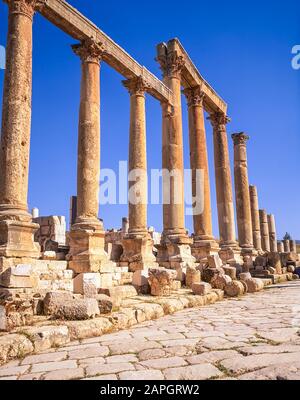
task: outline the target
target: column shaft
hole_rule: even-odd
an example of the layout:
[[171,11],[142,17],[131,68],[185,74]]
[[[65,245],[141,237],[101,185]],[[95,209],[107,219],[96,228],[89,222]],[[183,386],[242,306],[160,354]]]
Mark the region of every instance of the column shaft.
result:
[[28,180],[31,125],[32,70],[32,25],[35,5],[36,1],[13,0],[9,2],[9,20],[6,53],[6,66],[4,82],[0,157],[0,217],[29,221],[32,220],[27,210]]
[[100,64],[101,50],[89,43],[83,43],[85,44],[73,46],[74,53],[81,57],[82,62],[81,71],[81,82],[80,105],[79,117],[78,140],[77,187],[77,213],[76,224],[80,223],[85,224],[99,224],[98,216],[99,200],[100,166]]
[[163,121],[163,138],[162,161],[164,173],[163,176],[164,196],[163,217],[164,229],[163,236],[172,241],[178,241],[178,239],[186,237],[185,221],[184,214],[184,174],[183,151],[182,122],[181,93],[181,71],[183,66],[183,62],[182,58],[177,56],[176,52],[157,57],[161,65],[164,77],[164,83],[170,88],[173,93],[173,106],[171,107],[166,103],[162,103]]
[[186,89],[184,92],[187,98],[188,104],[189,130],[190,158],[190,164],[192,176],[192,193],[193,199],[196,199],[193,218],[194,226],[194,241],[197,242],[213,240],[211,206],[209,172],[207,148],[203,106],[204,94],[201,90],[201,87],[197,87],[190,89]]
[[270,214],[267,218],[268,218],[269,235],[270,241],[270,251],[273,252],[277,252],[277,239],[276,228],[275,219],[274,215]]
[[147,168],[146,135],[145,97],[145,92],[147,86],[141,77],[123,82],[128,89],[130,94],[130,129],[129,152],[129,234],[132,236],[143,236],[147,235]]
[[220,241],[221,247],[230,247],[237,248],[236,235],[234,217],[234,212],[231,174],[226,126],[229,120],[224,114],[218,113],[210,115],[209,119],[211,120],[213,126],[214,148],[215,175],[219,225]]
[[247,156],[246,143],[249,137],[243,133],[232,134],[234,145],[234,167],[235,189],[236,203],[237,219],[239,243],[240,247],[245,250],[249,249],[253,249],[253,238],[252,227],[251,210],[249,188],[248,175]]
[[265,210],[259,210],[260,219],[260,223],[262,242],[262,250],[268,252],[270,252],[270,245],[269,230],[268,223],[267,214]]
[[249,191],[251,207],[252,228],[253,236],[253,241],[254,247],[257,251],[261,251],[262,249],[261,236],[260,224],[259,213],[259,206],[258,199],[257,190],[256,186],[249,186]]

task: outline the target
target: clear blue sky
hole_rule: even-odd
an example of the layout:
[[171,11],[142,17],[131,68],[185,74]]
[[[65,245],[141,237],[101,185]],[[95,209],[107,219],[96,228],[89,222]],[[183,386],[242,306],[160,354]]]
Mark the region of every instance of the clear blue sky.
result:
[[[258,186],[260,207],[276,215],[278,235],[282,236],[287,231],[300,240],[300,191],[299,176],[300,156],[300,70],[296,71],[291,68],[291,48],[300,43],[300,3],[296,0],[254,1],[249,2],[225,1],[202,2],[191,0],[186,5],[154,0],[150,2],[134,1],[117,1],[112,2],[72,0],[71,4],[80,10],[118,43],[138,61],[160,77],[158,65],[154,60],[156,43],[176,37],[180,39],[202,74],[229,105],[228,113],[232,120],[228,127],[228,133],[245,130],[251,137],[248,147],[249,175],[250,183]],[[77,129],[80,80],[80,63],[69,47],[74,41],[39,15],[35,17],[34,30],[32,141],[31,152],[29,196],[29,207],[38,206],[42,215],[55,214],[68,216],[69,196],[76,193],[76,175]],[[101,167],[117,169],[119,160],[128,160],[129,95],[121,84],[122,77],[106,65],[103,65],[101,79],[101,133],[102,137],[101,156]],[[148,168],[161,168],[161,120],[160,105],[152,97],[147,97]],[[120,226],[122,216],[127,215],[127,206],[103,206],[99,212],[107,228]],[[214,232],[218,235],[213,163],[212,131],[208,123],[207,132],[211,182]],[[149,206],[149,225],[162,229],[162,206]],[[7,26],[7,6],[0,2],[0,45],[5,45]],[[185,167],[189,167],[187,112],[184,106],[184,147]],[[4,71],[0,70],[1,102]],[[192,232],[192,219],[188,217],[185,224]],[[229,135],[230,152],[232,157],[232,142]]]

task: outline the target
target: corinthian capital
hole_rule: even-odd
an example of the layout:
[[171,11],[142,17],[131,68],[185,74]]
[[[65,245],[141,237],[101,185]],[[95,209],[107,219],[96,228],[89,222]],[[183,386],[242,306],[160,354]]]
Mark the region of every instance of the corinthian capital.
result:
[[197,87],[189,88],[185,89],[183,92],[185,95],[187,99],[188,106],[203,106],[203,101],[205,97],[205,93],[202,90],[201,86],[195,86]]
[[128,90],[130,94],[131,95],[144,96],[146,91],[151,87],[145,80],[144,78],[140,76],[141,77],[136,77],[122,82],[123,84]]
[[72,48],[75,54],[79,56],[84,63],[99,63],[105,53],[105,49],[102,43],[98,43],[91,39],[86,39],[88,40],[85,40],[80,44],[73,45]]
[[212,113],[208,118],[211,122],[213,126],[213,128],[218,129],[225,129],[228,122],[230,122],[230,118],[225,114],[220,112],[215,112],[217,113]]
[[32,19],[35,12],[36,11],[37,11],[45,4],[45,0],[3,0],[8,4],[10,12],[10,13],[17,14],[17,13],[26,15],[28,17]]
[[239,144],[245,145],[248,140],[249,140],[249,136],[243,132],[239,132],[241,133],[235,133],[231,135],[232,139],[233,139],[234,145],[241,145]]
[[176,51],[172,51],[172,52],[167,54],[158,56],[156,59],[159,63],[164,77],[168,77],[170,78],[174,77],[180,79],[182,70],[185,64],[184,59],[183,57],[178,55]]

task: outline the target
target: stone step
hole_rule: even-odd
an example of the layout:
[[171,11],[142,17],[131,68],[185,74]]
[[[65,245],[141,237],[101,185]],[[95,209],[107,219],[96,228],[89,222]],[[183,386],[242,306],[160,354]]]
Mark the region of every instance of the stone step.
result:
[[100,288],[98,292],[100,294],[104,294],[112,298],[114,305],[114,306],[119,307],[124,299],[135,297],[138,294],[135,288],[131,285],[118,285],[120,286],[116,286],[108,288]]

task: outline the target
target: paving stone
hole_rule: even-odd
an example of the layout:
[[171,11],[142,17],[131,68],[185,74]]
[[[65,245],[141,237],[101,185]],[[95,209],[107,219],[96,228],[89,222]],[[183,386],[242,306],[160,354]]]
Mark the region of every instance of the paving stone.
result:
[[30,366],[18,366],[6,368],[5,366],[0,369],[0,377],[15,376],[19,376],[17,375],[23,374],[29,370]]
[[121,363],[117,364],[93,365],[87,366],[86,371],[87,377],[96,376],[96,375],[113,374],[125,371],[131,371],[135,370],[134,366],[132,364],[128,363]]
[[104,357],[96,357],[94,358],[89,358],[85,359],[77,360],[80,367],[86,368],[86,367],[90,365],[101,364],[105,364],[105,362],[106,362]]
[[249,371],[252,371],[256,369],[284,363],[294,363],[300,360],[300,353],[298,352],[296,353],[270,354],[264,354],[245,356],[240,355],[231,359],[228,359],[221,361],[221,365],[230,371],[231,373],[238,374]]
[[55,380],[59,381],[66,380],[76,380],[80,379],[84,377],[84,369],[82,368],[76,367],[78,368],[68,369],[63,369],[49,372],[44,375],[43,376],[43,380]]
[[113,374],[108,374],[110,375],[104,375],[93,377],[82,379],[83,380],[118,380],[118,379],[117,375]]
[[213,351],[207,352],[200,354],[191,356],[186,358],[186,361],[190,364],[199,364],[207,362],[214,363],[218,361],[223,360],[227,358],[231,358],[239,355],[240,354],[236,351],[232,350],[226,350],[222,351]]
[[163,370],[164,377],[168,380],[205,380],[222,376],[222,372],[211,364],[207,363],[205,364],[195,365],[191,366],[176,368],[171,368]]
[[107,356],[109,354],[109,350],[107,346],[100,346],[99,344],[95,344],[95,345],[91,347],[87,347],[81,346],[82,348],[72,350],[68,352],[68,358],[72,360],[75,359],[85,359],[95,357]]
[[77,368],[77,364],[76,361],[72,360],[65,360],[67,361],[56,362],[42,363],[33,365],[31,371],[32,373],[39,372],[44,372],[60,370],[65,369],[72,369]]
[[131,354],[125,354],[123,355],[118,355],[106,357],[105,360],[107,364],[111,364],[129,362],[138,362],[138,358],[135,355]]
[[164,357],[166,353],[165,352],[164,350],[160,349],[148,349],[150,350],[145,350],[141,351],[138,355],[139,360],[141,361],[153,359],[160,358]]
[[1,382],[1,380],[5,381],[9,381],[18,380],[18,376],[9,376],[7,377],[1,377],[0,380]]
[[66,359],[67,357],[67,352],[63,352],[57,351],[59,352],[50,353],[28,356],[23,360],[22,359],[21,365],[36,364],[40,363],[53,362],[62,361]]
[[163,346],[159,343],[154,341],[141,341],[133,340],[131,341],[127,341],[123,343],[117,344],[113,344],[109,345],[110,350],[112,355],[131,353],[138,353],[143,350],[150,349],[160,348]]
[[132,371],[122,372],[119,374],[120,380],[127,380],[131,381],[138,380],[161,380],[165,379],[161,371],[157,370],[143,370],[141,371]]
[[35,380],[39,380],[42,375],[42,373],[36,373],[34,374],[29,374],[21,375],[19,379],[20,380],[26,380],[30,381]]
[[142,361],[140,364],[149,368],[158,369],[162,369],[187,365],[186,361],[182,358],[178,357],[174,357],[164,358]]

